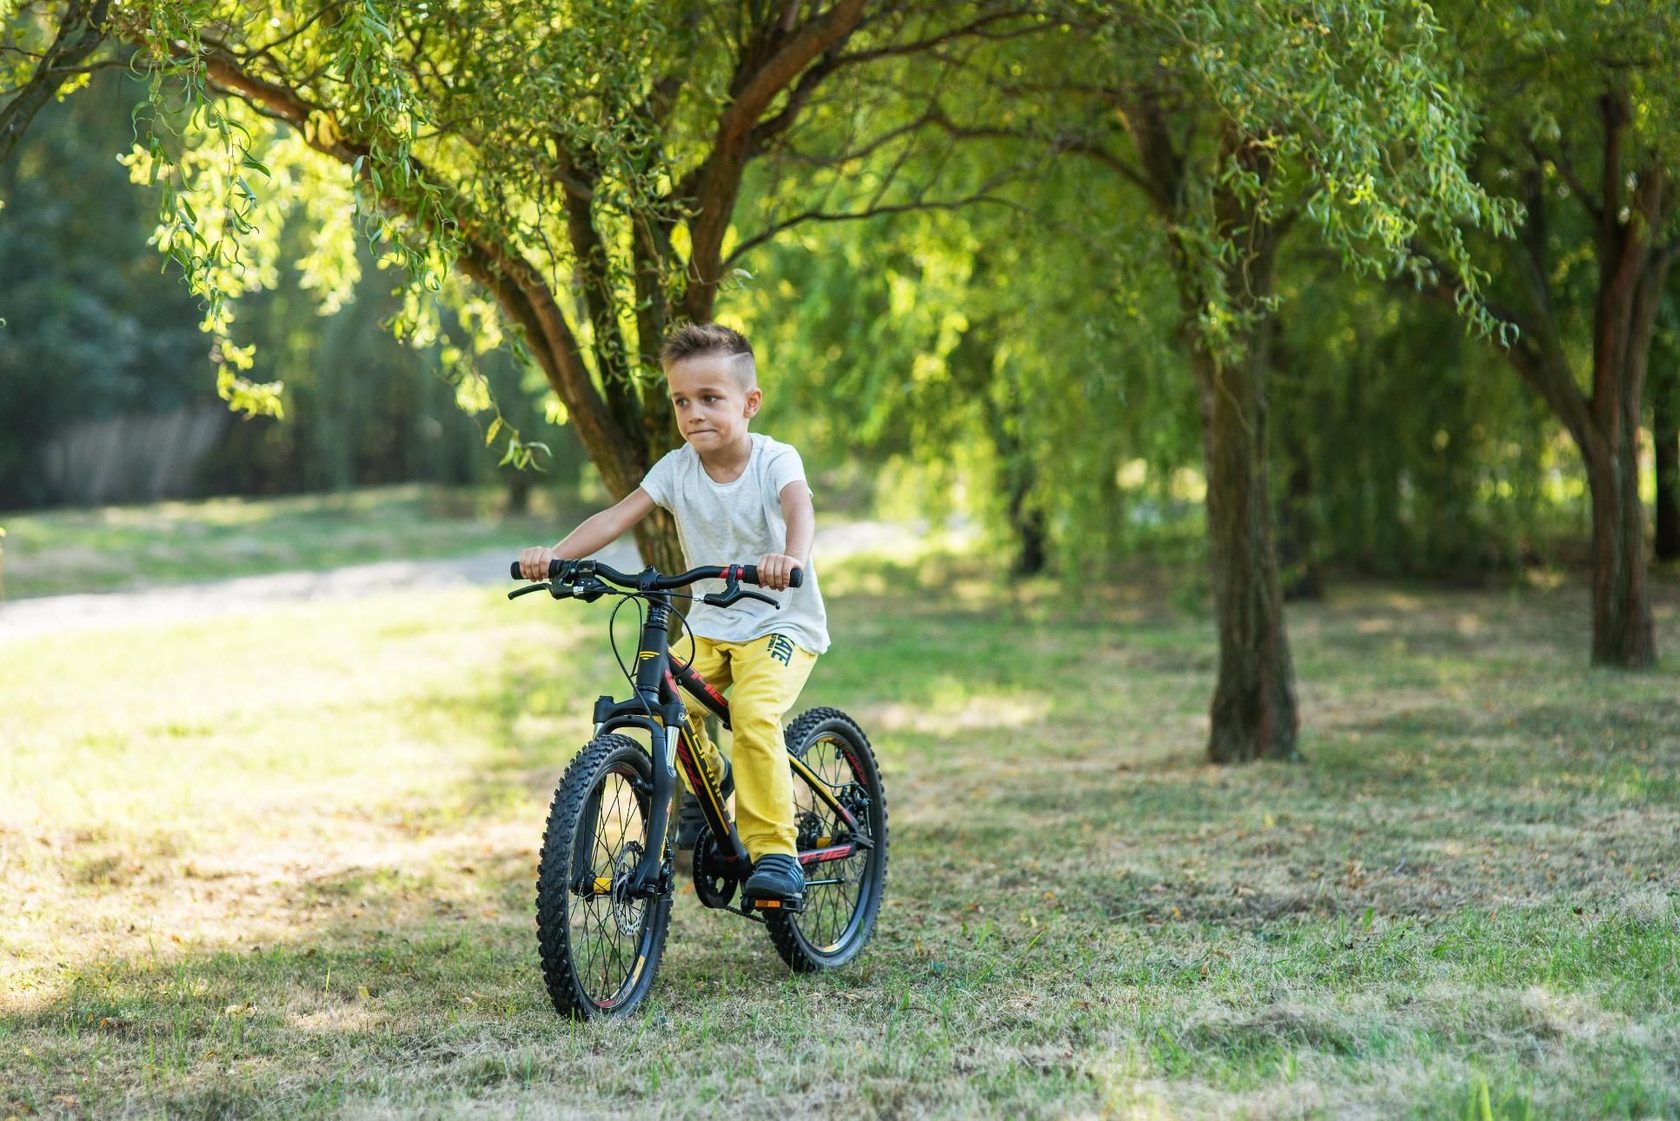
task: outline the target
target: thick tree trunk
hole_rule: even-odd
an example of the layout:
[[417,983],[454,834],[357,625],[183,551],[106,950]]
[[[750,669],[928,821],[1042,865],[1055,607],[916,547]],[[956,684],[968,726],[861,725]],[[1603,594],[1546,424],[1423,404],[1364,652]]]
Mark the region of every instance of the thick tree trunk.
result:
[[[1190,355],[1200,391],[1207,486],[1206,504],[1220,650],[1208,749],[1210,759],[1218,763],[1297,758],[1299,721],[1292,664],[1285,631],[1266,450],[1265,372],[1270,360],[1269,299],[1280,227],[1256,212],[1253,203],[1224,182],[1214,190],[1213,216],[1218,236],[1232,241],[1235,252],[1222,265],[1221,292],[1208,292],[1203,247],[1175,236],[1169,244],[1181,307],[1180,331]],[[1125,121],[1156,208],[1171,230],[1193,226],[1200,218],[1186,212],[1186,154],[1178,150],[1162,105],[1144,98],[1126,107]],[[1269,146],[1232,131],[1221,138],[1222,164],[1233,160],[1264,181],[1271,172]],[[1205,335],[1202,325],[1210,301],[1220,303],[1238,318],[1240,338],[1223,347]]]
[[1650,247],[1650,227],[1661,210],[1666,176],[1659,167],[1641,175],[1631,201],[1644,220],[1622,224],[1604,238],[1594,336],[1592,418],[1581,444],[1588,471],[1593,508],[1593,663],[1633,669],[1649,668],[1657,659],[1653,617],[1647,588],[1644,513],[1639,494],[1639,443],[1646,374],[1662,290],[1672,257],[1667,251]]
[[1652,377],[1652,426],[1656,469],[1655,556],[1661,562],[1680,560],[1680,372],[1670,365],[1664,368],[1660,377]]
[[1650,668],[1658,657],[1647,585],[1644,516],[1638,488],[1638,447],[1646,374],[1663,286],[1680,244],[1654,245],[1653,234],[1666,228],[1673,206],[1665,199],[1668,174],[1662,163],[1648,160],[1630,171],[1623,162],[1631,113],[1626,93],[1613,89],[1597,99],[1603,122],[1603,156],[1598,198],[1576,191],[1575,198],[1594,222],[1598,274],[1594,308],[1590,394],[1581,392],[1557,316],[1547,215],[1549,203],[1538,168],[1527,176],[1529,194],[1519,273],[1525,278],[1533,317],[1500,313],[1521,332],[1516,344],[1505,351],[1519,373],[1562,421],[1583,456],[1592,505],[1592,663],[1631,669]]
[[1625,435],[1587,457],[1592,506],[1593,592],[1593,663],[1635,669],[1651,667],[1656,659],[1654,624],[1646,583],[1644,512],[1638,493],[1638,468],[1636,443]]
[[1645,374],[1663,270],[1649,268],[1647,252],[1638,252],[1637,263],[1646,266],[1623,283],[1610,283],[1601,296],[1595,342],[1592,420],[1581,443],[1592,503],[1593,617],[1593,663],[1640,670],[1654,665],[1657,656],[1653,617],[1647,589],[1644,512],[1639,493],[1639,439]]
[[[1224,296],[1233,310],[1248,319],[1237,341],[1218,353],[1211,352],[1196,323],[1209,294],[1202,292],[1185,257],[1177,256],[1184,336],[1189,342],[1200,394],[1207,487],[1206,506],[1220,647],[1218,678],[1211,708],[1209,758],[1216,763],[1298,759],[1299,720],[1293,669],[1285,628],[1268,465],[1266,373],[1270,366],[1273,332],[1268,308],[1279,229],[1266,221],[1247,201],[1223,187],[1216,190],[1214,203],[1220,234],[1239,242],[1239,251],[1224,268]],[[1224,137],[1226,154],[1263,179],[1271,172],[1266,147],[1240,135]]]
[[1265,435],[1266,407],[1261,360],[1253,354],[1222,368],[1205,355],[1197,355],[1208,489],[1206,504],[1220,645],[1218,680],[1211,710],[1209,758],[1220,763],[1298,758],[1298,713],[1292,663],[1283,620],[1283,600],[1273,530]]

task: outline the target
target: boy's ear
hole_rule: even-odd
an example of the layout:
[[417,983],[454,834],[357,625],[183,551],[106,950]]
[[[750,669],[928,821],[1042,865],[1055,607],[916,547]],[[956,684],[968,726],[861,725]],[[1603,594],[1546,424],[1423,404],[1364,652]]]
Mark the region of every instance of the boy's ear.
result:
[[762,403],[762,391],[756,386],[747,391],[745,405],[745,415],[749,418],[753,417],[760,408]]

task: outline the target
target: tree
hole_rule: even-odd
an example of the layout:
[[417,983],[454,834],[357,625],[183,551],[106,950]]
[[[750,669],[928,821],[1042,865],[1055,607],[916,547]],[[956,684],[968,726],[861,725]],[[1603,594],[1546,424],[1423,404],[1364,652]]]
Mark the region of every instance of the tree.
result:
[[1428,7],[1399,0],[1317,9],[1287,3],[1167,5],[1072,5],[1068,17],[1089,30],[1100,48],[1072,82],[1047,75],[1040,84],[1057,96],[1081,92],[1088,112],[1056,142],[1097,160],[1148,199],[1161,223],[1178,293],[1180,334],[1200,393],[1214,592],[1220,636],[1219,676],[1211,711],[1210,757],[1217,762],[1296,757],[1298,721],[1293,669],[1284,624],[1266,439],[1275,270],[1281,241],[1292,226],[1306,224],[1353,269],[1401,274],[1421,267],[1408,242],[1420,228],[1438,232],[1459,264],[1469,262],[1455,223],[1503,229],[1512,215],[1466,178],[1463,167],[1472,130],[1464,108],[1453,96]]
[[[465,308],[472,299],[445,282],[453,268],[491,301],[544,374],[611,492],[626,494],[676,438],[668,404],[652,370],[664,329],[678,319],[708,320],[731,273],[731,244],[756,245],[776,231],[734,230],[735,205],[747,167],[788,141],[823,91],[869,66],[994,30],[1017,17],[1008,5],[883,5],[860,1],[648,4],[627,0],[597,5],[440,2],[287,5],[190,0],[125,8],[115,27],[171,83],[184,84],[197,110],[188,142],[138,152],[138,168],[178,185],[163,242],[210,301],[209,322],[227,338],[223,389],[258,406],[264,394],[241,377],[250,357],[231,342],[232,308],[222,296],[274,253],[260,235],[280,210],[349,176],[376,238],[417,281],[405,325],[426,335],[439,326],[423,290],[439,290]],[[664,568],[681,562],[669,522],[657,519],[637,528],[644,556]],[[285,169],[294,186],[280,198],[249,180]],[[480,330],[495,330],[481,308],[466,317]]]
[[[1663,3],[1603,4],[1570,0],[1521,11],[1491,12],[1479,5],[1449,5],[1468,76],[1486,114],[1478,172],[1483,182],[1515,184],[1526,209],[1519,236],[1501,245],[1506,266],[1483,308],[1502,325],[1508,363],[1560,421],[1582,455],[1592,506],[1593,663],[1630,668],[1649,667],[1658,657],[1648,588],[1644,512],[1639,494],[1639,432],[1651,346],[1666,277],[1680,251],[1680,206],[1671,180],[1680,140],[1680,13]],[[1425,291],[1457,302],[1465,299],[1463,276],[1445,264]]]

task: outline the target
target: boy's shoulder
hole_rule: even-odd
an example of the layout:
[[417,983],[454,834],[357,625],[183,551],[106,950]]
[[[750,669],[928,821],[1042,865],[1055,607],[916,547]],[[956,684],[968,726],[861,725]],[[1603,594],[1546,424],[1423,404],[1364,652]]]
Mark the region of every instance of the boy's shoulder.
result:
[[766,434],[756,432],[751,434],[751,438],[755,446],[755,451],[767,458],[790,455],[798,457],[799,453],[796,447],[791,444],[778,440]]

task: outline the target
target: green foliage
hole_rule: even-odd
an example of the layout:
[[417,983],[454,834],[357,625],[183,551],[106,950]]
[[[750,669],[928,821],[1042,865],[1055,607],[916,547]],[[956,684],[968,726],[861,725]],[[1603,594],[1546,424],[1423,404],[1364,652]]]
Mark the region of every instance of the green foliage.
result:
[[1512,575],[1523,563],[1543,556],[1558,494],[1547,492],[1547,479],[1557,473],[1552,445],[1555,428],[1540,404],[1504,373],[1494,349],[1469,336],[1448,308],[1400,301],[1378,288],[1348,285],[1337,269],[1297,258],[1281,272],[1282,332],[1275,368],[1277,452],[1291,468],[1291,448],[1305,453],[1312,476],[1312,515],[1321,533],[1318,558],[1370,571],[1474,580],[1489,572]]
[[8,202],[0,217],[0,428],[0,509],[52,500],[37,459],[43,445],[72,421],[138,412],[163,412],[205,396],[202,337],[194,329],[194,307],[180,288],[159,279],[157,255],[146,246],[145,232],[158,201],[155,192],[131,189],[113,157],[130,143],[128,107],[138,92],[134,84],[106,74],[87,91],[45,111],[0,171],[0,193]]
[[[160,198],[156,187],[132,184],[115,158],[133,144],[132,108],[146,93],[138,82],[108,71],[66,104],[43,113],[0,174],[0,188],[11,200],[0,228],[0,369],[0,509],[62,501],[41,465],[42,448],[78,422],[165,413],[210,397],[201,312],[180,285],[161,276],[156,252],[144,243]],[[403,306],[369,250],[354,251],[348,190],[313,192],[283,220],[271,248],[245,257],[267,286],[246,296],[240,324],[257,379],[273,386],[275,406],[288,411],[286,425],[263,420],[233,426],[201,474],[196,493],[283,493],[418,479],[460,483],[494,477],[494,461],[477,451],[495,418],[473,420],[457,403],[460,387],[496,381],[498,401],[533,440],[544,437],[558,451],[550,477],[575,483],[579,456],[567,433],[551,433],[537,403],[546,392],[509,353],[487,352],[473,381],[449,380],[446,347],[398,344],[383,327]],[[258,196],[290,190],[298,172],[284,159],[277,159]],[[353,252],[341,257],[334,242],[341,236]]]

